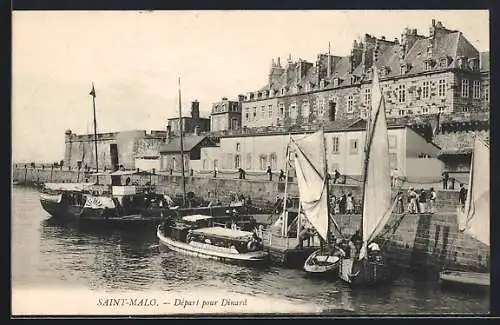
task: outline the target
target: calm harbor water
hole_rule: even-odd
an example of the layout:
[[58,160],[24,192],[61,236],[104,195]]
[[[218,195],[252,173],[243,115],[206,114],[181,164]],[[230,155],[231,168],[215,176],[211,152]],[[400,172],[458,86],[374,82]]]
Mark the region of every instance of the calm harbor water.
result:
[[306,277],[300,270],[291,270],[274,267],[260,269],[229,265],[180,255],[173,252],[159,252],[154,229],[132,230],[93,229],[54,223],[40,205],[37,190],[14,186],[12,198],[12,288],[49,289],[58,288],[77,288],[92,291],[112,291],[127,290],[144,291],[153,290],[169,292],[190,292],[194,294],[201,288],[208,290],[223,290],[250,296],[263,295],[273,299],[314,304],[333,313],[374,314],[486,314],[489,310],[489,293],[470,293],[454,290],[442,290],[435,281],[418,279],[411,275],[401,275],[390,285],[378,288],[353,290],[340,281],[331,281]]

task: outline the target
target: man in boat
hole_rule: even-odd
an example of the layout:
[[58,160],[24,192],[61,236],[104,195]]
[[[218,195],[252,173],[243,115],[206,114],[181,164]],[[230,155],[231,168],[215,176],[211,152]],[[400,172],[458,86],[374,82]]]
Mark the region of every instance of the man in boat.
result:
[[369,244],[367,248],[368,252],[368,260],[370,261],[377,262],[381,262],[382,260],[382,256],[379,245],[377,243],[373,242]]
[[314,233],[310,227],[307,227],[301,226],[301,230],[299,234],[299,242],[296,248],[301,249],[303,248],[303,244],[306,239],[308,243],[307,245],[309,248],[311,239],[314,235]]

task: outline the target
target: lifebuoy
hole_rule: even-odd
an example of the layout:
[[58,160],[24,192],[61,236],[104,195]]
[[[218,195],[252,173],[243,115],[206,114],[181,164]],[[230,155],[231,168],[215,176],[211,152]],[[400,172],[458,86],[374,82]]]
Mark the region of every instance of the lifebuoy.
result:
[[257,248],[257,243],[254,241],[249,241],[247,245],[248,250],[251,251],[255,251]]

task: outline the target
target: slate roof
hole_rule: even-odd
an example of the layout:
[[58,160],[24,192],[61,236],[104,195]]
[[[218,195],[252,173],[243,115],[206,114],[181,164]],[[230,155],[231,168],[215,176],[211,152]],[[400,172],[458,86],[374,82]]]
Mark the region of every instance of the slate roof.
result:
[[[401,76],[401,65],[405,63],[409,64],[409,68],[405,76],[421,73],[425,71],[424,61],[430,58],[437,64],[439,69],[446,68],[439,65],[441,58],[449,57],[449,64],[447,68],[455,67],[455,58],[462,56],[469,58],[479,57],[479,53],[460,31],[453,31],[442,27],[437,29],[433,38],[421,35],[410,35],[416,39],[411,48],[407,48],[404,58],[400,59],[401,44],[383,39],[376,40],[379,44],[377,59],[373,64],[378,68],[389,67],[390,71],[385,77]],[[327,78],[328,84],[326,88],[333,88],[333,79],[338,78],[343,79],[339,86],[346,86],[358,83],[362,80],[370,80],[370,76],[366,73],[363,62],[356,65],[351,72],[351,61],[350,56],[333,56],[333,64],[331,68],[331,76]],[[289,62],[283,68],[283,72],[278,78],[273,78],[273,82],[260,88],[257,92],[269,90],[281,92],[282,87],[290,88],[297,85],[305,86],[308,82],[318,88],[317,66],[312,65],[299,82],[296,76],[298,62]],[[481,70],[489,69],[489,52],[483,52],[481,56]],[[327,60],[321,59],[323,71]],[[432,48],[432,53],[429,57],[427,52],[428,48]],[[366,55],[371,56],[372,52],[368,51]],[[351,76],[356,76],[353,81]]]
[[[206,136],[187,135],[183,137],[183,148],[184,152],[189,152],[201,142],[207,138]],[[163,144],[160,148],[159,153],[173,153],[180,152],[180,137],[172,139],[169,143]]]

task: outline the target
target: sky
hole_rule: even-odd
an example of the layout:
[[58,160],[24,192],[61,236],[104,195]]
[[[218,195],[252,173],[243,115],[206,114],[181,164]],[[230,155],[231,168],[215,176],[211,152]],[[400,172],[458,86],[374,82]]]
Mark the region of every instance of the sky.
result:
[[334,55],[349,55],[353,41],[361,39],[365,33],[391,40],[400,37],[405,27],[416,28],[420,34],[428,35],[431,20],[441,21],[446,28],[458,30],[480,51],[489,51],[489,12],[484,10],[464,11],[362,11],[318,11],[72,11],[13,11],[12,22],[12,160],[18,162],[28,161],[51,162],[64,158],[64,131],[69,129],[78,134],[93,133],[92,97],[88,94],[94,81],[96,92],[97,132],[111,132],[129,130],[165,130],[168,118],[178,117],[178,77],[181,81],[183,115],[190,114],[190,101],[199,100],[202,116],[208,117],[212,103],[224,97],[236,99],[237,95],[256,90],[266,84],[271,60],[280,56],[283,64],[289,56],[315,62],[317,53],[327,53],[329,41]]

